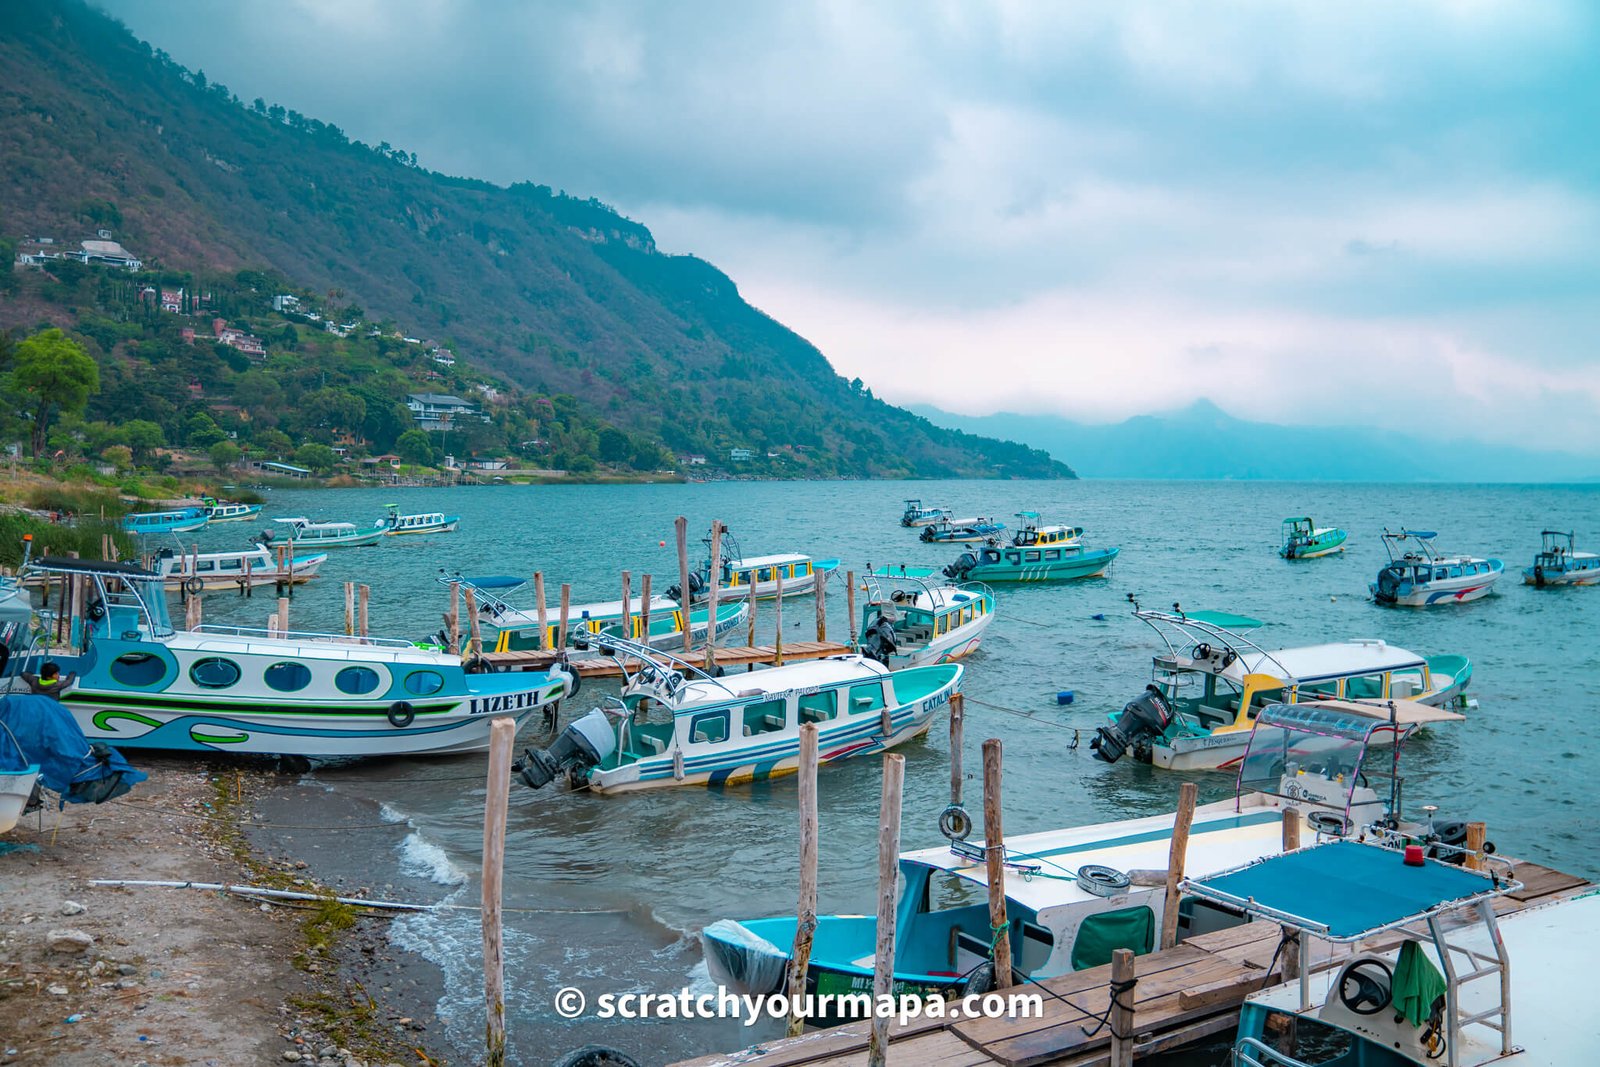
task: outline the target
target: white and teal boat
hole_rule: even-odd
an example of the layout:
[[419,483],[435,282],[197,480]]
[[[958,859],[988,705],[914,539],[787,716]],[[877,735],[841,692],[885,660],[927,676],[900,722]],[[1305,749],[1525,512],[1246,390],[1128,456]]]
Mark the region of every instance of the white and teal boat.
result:
[[130,533],[142,535],[168,533],[184,533],[196,531],[205,527],[210,522],[205,508],[186,507],[166,511],[135,513],[125,516],[122,521],[123,529]]
[[207,499],[204,503],[208,520],[212,523],[248,521],[262,512],[262,505],[211,500]]
[[986,517],[948,518],[939,520],[925,526],[919,535],[922,541],[932,543],[979,543],[998,537],[1005,529],[1005,524]]
[[1092,549],[1074,544],[1066,544],[1055,547],[1023,547],[1014,545],[988,544],[965,551],[951,564],[944,568],[945,575],[956,580],[990,582],[1053,582],[1104,576],[1121,549],[1115,547]]
[[303,584],[314,578],[327,557],[326,553],[297,554],[291,564],[281,568],[275,555],[265,543],[257,543],[252,549],[192,554],[165,549],[157,557],[158,571],[163,575],[168,592],[181,591],[190,595],[221,589],[240,590],[289,582]]
[[288,542],[297,548],[324,549],[339,547],[364,547],[378,544],[388,531],[388,524],[379,519],[374,525],[363,528],[347,522],[328,522],[314,521],[304,517],[281,517],[273,521],[288,527],[290,531]]
[[1330,555],[1344,550],[1347,534],[1345,530],[1334,527],[1316,527],[1312,519],[1308,517],[1291,517],[1283,520],[1282,543],[1278,554],[1286,559],[1309,559]]
[[1417,723],[1460,719],[1441,707],[1459,699],[1472,678],[1472,663],[1464,655],[1423,656],[1374,638],[1268,650],[1246,635],[1263,623],[1250,617],[1220,612],[1184,612],[1175,604],[1172,613],[1135,608],[1134,615],[1155,630],[1165,648],[1152,659],[1152,682],[1097,732],[1090,746],[1097,758],[1114,763],[1131,750],[1136,760],[1169,770],[1234,769],[1249,743],[1256,715],[1269,704],[1338,699],[1383,716],[1388,701],[1418,702],[1408,714]]
[[[783,598],[812,593],[839,565],[839,559],[815,560],[806,554],[788,553],[744,557],[732,533],[724,529],[721,539],[721,559],[718,575],[718,601],[733,601],[753,596],[758,599],[775,599],[779,594],[780,582]],[[711,562],[708,558],[689,574],[690,600],[696,603],[708,600]],[[666,590],[669,599],[682,600],[681,590],[675,585]],[[707,537],[704,541],[709,551],[712,539]]]
[[[480,624],[488,629],[484,644],[497,652],[556,649],[561,616],[558,606],[546,605],[544,625],[541,629],[538,607],[521,607],[508,600],[531,583],[516,576],[466,576],[458,574],[437,579],[444,583],[456,582],[473,589],[478,606]],[[568,609],[568,627],[580,627],[596,637],[628,639],[670,651],[683,649],[684,613],[675,600],[655,596],[651,597],[647,634],[643,599],[632,600],[628,606],[628,622],[624,625],[622,601],[571,604]],[[749,608],[746,600],[718,605],[716,635],[719,640],[747,623]],[[691,609],[688,621],[692,646],[703,646],[707,638],[708,608]],[[598,654],[593,651],[573,650],[568,653],[575,663]]]
[[386,506],[388,510],[384,533],[388,536],[421,535],[454,532],[459,524],[459,517],[447,515],[441,512],[410,514],[401,514],[398,505],[391,504]]
[[975,651],[994,616],[994,596],[985,586],[975,583],[955,583],[936,577],[895,572],[869,573],[863,579],[867,595],[862,611],[857,646],[866,655],[894,670],[961,659]]
[[1523,570],[1524,583],[1539,588],[1600,584],[1600,554],[1575,550],[1575,533],[1550,530],[1541,533],[1542,545],[1532,567]]
[[1396,534],[1384,529],[1383,538],[1391,562],[1380,570],[1370,589],[1377,604],[1410,607],[1425,607],[1469,602],[1487,596],[1505,568],[1501,560],[1441,554],[1434,545],[1435,532],[1403,529]]
[[900,522],[903,527],[918,527],[949,519],[951,512],[947,508],[932,506],[924,506],[921,500],[913,498],[905,500],[905,507]]
[[52,576],[73,576],[87,591],[85,614],[72,636],[76,656],[28,650],[13,656],[7,670],[13,679],[51,659],[75,679],[61,688],[60,697],[90,741],[104,741],[122,748],[267,754],[309,758],[443,754],[486,749],[491,721],[506,716],[520,724],[555,704],[573,688],[573,676],[563,666],[532,673],[469,673],[458,656],[428,651],[402,640],[315,633],[278,634],[251,628],[206,626],[192,631],[175,631],[168,618],[161,576],[126,563],[43,558],[28,568]]
[[[627,666],[628,678],[621,695],[572,723],[549,749],[527,751],[520,767],[524,782],[536,789],[564,772],[573,787],[608,794],[684,785],[722,787],[789,775],[798,767],[800,726],[811,722],[818,726],[820,763],[881,753],[922,735],[959,686],[963,668],[958,663],[916,667],[893,673],[876,661],[859,656],[841,656],[715,678],[686,661],[632,641],[596,639],[595,645]],[[580,631],[574,638],[580,650],[589,637]]]
[[[1165,884],[1131,878],[1132,871],[1166,870],[1177,814],[1170,813],[1008,837],[1002,842],[1008,937],[1017,982],[1040,980],[1105,964],[1118,948],[1144,955],[1155,947],[1165,908]],[[1397,756],[1372,751],[1382,735],[1398,745],[1413,729],[1394,722],[1350,715],[1337,705],[1268,708],[1260,718],[1250,775],[1240,775],[1233,798],[1196,807],[1187,844],[1186,871],[1201,876],[1282,852],[1284,812],[1298,810],[1316,832],[1336,833],[1395,816],[1401,793]],[[948,844],[901,854],[893,982],[895,995],[938,996],[989,989],[993,973],[985,846],[965,840],[972,824],[964,809],[950,807],[939,818]],[[781,991],[796,927],[794,916],[715,921],[701,932],[709,974],[734,992],[761,995]],[[818,917],[804,992],[817,995],[871,992],[876,941],[875,916],[834,915]],[[1242,915],[1193,894],[1178,900],[1178,940],[1241,924]]]

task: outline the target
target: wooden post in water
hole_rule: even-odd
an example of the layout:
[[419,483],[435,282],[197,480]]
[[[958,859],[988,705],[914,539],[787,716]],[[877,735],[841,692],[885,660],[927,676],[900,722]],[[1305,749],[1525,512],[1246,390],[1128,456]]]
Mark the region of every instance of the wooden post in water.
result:
[[650,626],[652,591],[652,575],[647,573],[642,576],[641,585],[641,618],[640,622],[641,640],[648,645],[651,639]]
[[720,520],[713,520],[711,534],[708,599],[708,624],[706,646],[705,668],[708,673],[714,673],[716,665],[715,657],[716,635],[714,621],[717,617],[720,585],[720,551],[723,526]]
[[[883,758],[884,771],[879,830],[878,901],[873,988],[875,1002],[881,1003],[892,994],[895,955],[898,860],[900,847],[901,800],[904,772],[904,756],[891,752]],[[889,1018],[887,1014],[875,1012],[872,1019],[867,1061],[868,1067],[885,1067],[887,1054]]]
[[482,651],[480,622],[475,591],[474,587],[468,586],[464,591],[464,599],[468,615],[469,635],[469,653],[473,656],[481,656]]
[[559,631],[557,635],[557,649],[565,649],[567,645],[569,622],[571,593],[570,584],[564,582],[561,587],[559,614]]
[[1466,836],[1465,847],[1470,850],[1465,859],[1465,868],[1476,871],[1483,871],[1485,866],[1483,852],[1486,842],[1486,822],[1468,822],[1466,829]]
[[460,623],[459,612],[461,585],[460,581],[451,581],[449,585],[450,593],[450,608],[447,616],[448,628],[448,651],[452,654],[459,654]]
[[1001,793],[1002,769],[1002,747],[1000,739],[990,738],[983,743],[985,852],[991,930],[999,933],[991,934],[996,989],[1010,988],[1013,984],[1009,923],[1007,915]]
[[253,596],[252,560],[250,556],[245,556],[243,563],[243,580],[240,591],[241,595],[247,597]]
[[852,648],[857,647],[857,635],[859,628],[856,613],[856,576],[854,571],[847,571],[847,587],[846,594],[847,616],[847,626],[849,635],[849,643]]
[[[748,636],[747,645],[753,648],[756,644],[757,610],[758,599],[752,596],[747,598],[748,616]],[[754,669],[754,664],[747,665],[747,671]]]
[[827,571],[817,571],[814,567],[813,576],[816,618],[816,639],[819,643],[827,641],[825,595]]
[[621,631],[624,638],[633,639],[632,614],[631,573],[624,569],[621,573],[621,612],[622,624]]
[[1165,883],[1165,892],[1159,949],[1171,949],[1176,943],[1180,894],[1179,887],[1184,875],[1187,847],[1199,788],[1192,782],[1184,782],[1181,787],[1178,807],[1169,852],[1169,862]]
[[516,729],[513,719],[498,716],[490,725],[490,742],[483,842],[482,887],[481,909],[485,992],[487,1014],[486,1035],[486,1063],[492,1067],[504,1067],[506,1042],[503,979],[502,902],[502,878],[512,756]]
[[[783,574],[781,568],[774,568],[776,580],[775,619],[774,665],[779,666],[783,665]],[[752,600],[754,592],[752,585]]]
[[294,595],[295,578],[295,546],[292,538],[286,545],[287,576],[286,587],[289,597]]
[[[818,727],[814,722],[800,725],[798,783],[800,850],[799,890],[796,932],[788,969],[787,988],[793,1009],[806,990],[806,978],[816,927],[818,847],[819,828],[817,794],[818,747]],[[788,1037],[800,1036],[805,1019],[797,1010],[792,1010],[788,1024]]]
[[190,631],[198,629],[202,621],[202,598],[198,595],[191,595],[186,603],[185,618],[185,628]]
[[355,636],[355,582],[344,582],[344,618],[346,636]]
[[533,577],[537,607],[537,615],[540,633],[539,648],[546,649],[553,647],[553,643],[549,639],[548,611],[545,600],[544,580],[542,571],[536,571]]
[[1134,987],[1130,984],[1136,982],[1135,955],[1129,948],[1114,949],[1112,958],[1111,999],[1106,1023],[1111,1034],[1110,1067],[1131,1067],[1134,1062]]
[[365,640],[369,633],[369,613],[370,587],[364,583],[358,586],[358,635]]
[[277,598],[278,630],[280,636],[286,636],[289,632],[289,599],[285,596],[281,595]]
[[964,779],[963,761],[964,696],[958,692],[951,695],[950,704],[950,721],[949,728],[951,768],[950,787],[950,805],[959,807],[962,803]]
[[692,628],[689,623],[692,603],[692,596],[689,584],[689,570],[686,533],[687,521],[684,516],[678,516],[675,521],[676,544],[678,556],[680,578],[679,589],[679,607],[683,614],[684,623],[683,636],[683,650],[687,655],[692,649]]

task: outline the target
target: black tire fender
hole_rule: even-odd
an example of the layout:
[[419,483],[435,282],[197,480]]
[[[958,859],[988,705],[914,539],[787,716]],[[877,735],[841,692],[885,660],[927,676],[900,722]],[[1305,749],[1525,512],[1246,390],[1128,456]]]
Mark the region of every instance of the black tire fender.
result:
[[182,587],[185,592],[191,596],[200,595],[204,589],[204,582],[197,576],[192,576],[185,580]]
[[415,718],[415,710],[409,702],[403,700],[392,703],[387,711],[387,718],[391,725],[398,729],[403,729],[410,726]]

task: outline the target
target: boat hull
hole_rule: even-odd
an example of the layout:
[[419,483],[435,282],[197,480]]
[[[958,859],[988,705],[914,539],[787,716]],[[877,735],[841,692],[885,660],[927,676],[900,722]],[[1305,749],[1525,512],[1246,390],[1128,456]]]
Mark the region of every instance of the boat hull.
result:
[[1414,587],[1409,583],[1403,583],[1391,590],[1375,582],[1369,587],[1377,603],[1397,607],[1430,607],[1471,602],[1489,595],[1503,570],[1497,569],[1486,575],[1474,575],[1468,578],[1436,580],[1423,587]]
[[0,835],[8,832],[18,823],[38,780],[40,769],[37,764],[31,764],[19,772],[0,772]]
[[936,639],[928,645],[905,654],[890,655],[889,666],[893,670],[957,661],[977,651],[981,644],[982,635],[994,618],[992,612],[976,617],[972,622]]
[[[277,567],[253,568],[247,578],[243,570],[217,573],[202,574],[198,577],[202,585],[202,591],[237,590],[247,585],[252,588],[276,585],[282,580]],[[315,577],[326,557],[318,556],[295,561],[289,580],[295,584],[303,584]],[[166,577],[164,585],[169,593],[176,593],[184,590],[192,576],[186,573],[174,572]]]
[[[719,603],[748,599],[753,594],[756,599],[777,599],[779,587],[777,581],[764,581],[745,585],[719,586],[718,593]],[[806,595],[814,592],[818,584],[825,581],[829,572],[818,567],[812,574],[800,578],[786,579],[782,584],[782,594],[784,598]],[[702,604],[708,601],[708,592],[702,589],[693,603]]]
[[1280,550],[1280,554],[1286,559],[1294,560],[1313,559],[1344,552],[1347,536],[1343,531],[1339,531],[1336,536],[1309,542],[1299,542],[1286,545]]
[[407,528],[391,528],[382,532],[387,536],[397,536],[420,535],[454,532],[459,524],[459,519],[451,519],[443,523],[432,524],[427,526]]
[[208,517],[208,521],[213,524],[220,523],[249,521],[259,515],[262,509],[262,505],[250,505],[247,510],[242,512],[222,514],[213,514]]
[[387,533],[382,529],[374,529],[345,537],[337,538],[312,538],[302,539],[292,538],[287,542],[299,549],[317,550],[340,547],[365,547],[378,544]]
[[1587,568],[1579,570],[1557,571],[1542,569],[1536,574],[1534,568],[1527,568],[1522,573],[1524,584],[1540,588],[1551,588],[1585,586],[1600,584],[1600,568]]
[[1120,552],[1118,547],[1096,550],[1086,550],[1075,558],[1050,562],[1013,564],[1009,563],[979,564],[962,576],[966,580],[986,582],[1054,582],[1103,577]]

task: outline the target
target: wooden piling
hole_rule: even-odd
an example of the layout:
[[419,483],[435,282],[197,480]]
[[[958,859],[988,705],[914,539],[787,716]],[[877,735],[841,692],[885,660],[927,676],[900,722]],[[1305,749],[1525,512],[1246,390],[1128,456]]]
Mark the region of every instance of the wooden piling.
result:
[[202,598],[198,595],[193,595],[188,598],[185,608],[185,628],[190,631],[198,629],[202,623]]
[[459,654],[460,624],[459,610],[461,587],[460,581],[451,581],[449,585],[450,595],[450,607],[447,615],[448,629],[448,651],[452,654]]
[[652,588],[652,575],[647,573],[642,576],[640,623],[641,640],[646,644],[650,644],[650,631]]
[[[900,847],[901,800],[904,772],[904,756],[891,752],[883,758],[883,788],[880,810],[878,881],[878,899],[873,989],[875,1002],[882,1002],[892,994],[896,931],[898,859]],[[874,1012],[872,1020],[867,1062],[868,1067],[885,1067],[887,1054],[889,1014]]]
[[252,560],[248,555],[243,562],[243,583],[241,589],[241,595],[248,597],[253,596]]
[[1179,888],[1184,876],[1187,846],[1198,796],[1198,786],[1192,782],[1186,782],[1181,785],[1178,808],[1170,844],[1159,948],[1166,949],[1173,947],[1176,942],[1180,893]]
[[849,642],[852,648],[857,647],[857,635],[859,628],[856,613],[856,575],[853,570],[847,572],[847,587],[846,594],[848,631],[850,635]]
[[1001,790],[1002,772],[1002,747],[1000,739],[990,738],[983,743],[985,848],[987,882],[996,989],[1011,988],[1013,979],[1005,887],[1005,862],[1003,838]]
[[821,643],[827,640],[825,593],[827,572],[814,570],[813,579],[816,625],[816,640]]
[[1466,829],[1466,836],[1465,847],[1470,851],[1465,859],[1465,868],[1476,871],[1481,871],[1485,868],[1484,855],[1484,850],[1486,843],[1486,822],[1468,822]]
[[624,569],[621,573],[621,605],[622,633],[625,638],[633,639],[632,613],[631,576],[630,571]]
[[346,636],[355,636],[355,583],[347,581],[344,585],[344,623]]
[[949,733],[951,766],[950,783],[950,805],[960,806],[962,802],[964,780],[963,761],[964,696],[959,692],[951,695]]
[[570,583],[562,583],[561,590],[559,612],[559,630],[557,636],[557,649],[565,649],[567,645],[571,597]]
[[[783,577],[781,569],[775,569],[776,583],[775,619],[774,666],[783,666]],[[754,599],[754,590],[752,586],[751,598]]]
[[748,618],[748,633],[747,646],[752,647],[756,646],[757,610],[758,598],[752,597],[747,598]]
[[536,571],[533,577],[537,607],[537,615],[540,633],[539,648],[549,648],[552,644],[549,640],[548,612],[545,600],[544,580],[542,571]]
[[[788,968],[787,989],[793,1008],[806,991],[806,976],[816,928],[818,847],[819,828],[817,795],[818,727],[814,722],[800,725],[799,742],[798,793],[800,848],[799,894],[796,931]],[[788,1036],[799,1036],[803,1030],[804,1020],[798,1011],[792,1011],[788,1023]]]
[[1301,834],[1302,818],[1298,809],[1292,808],[1287,808],[1283,811],[1282,824],[1282,852],[1296,851],[1301,845]]
[[1135,953],[1125,947],[1113,950],[1111,980],[1111,1000],[1106,1023],[1110,1032],[1110,1067],[1131,1067],[1134,1062],[1134,991],[1131,985],[1136,979]]
[[280,636],[286,636],[289,632],[289,601],[287,597],[280,595],[277,600],[278,630]]
[[683,650],[686,654],[692,651],[692,628],[689,624],[692,602],[690,586],[686,531],[688,522],[684,516],[678,516],[675,521],[675,530],[680,579],[679,588],[679,606],[684,616],[683,643]]
[[[708,624],[706,646],[705,668],[708,673],[715,673],[715,656],[716,634],[715,619],[717,618],[721,571],[720,560],[721,535],[723,530],[723,525],[720,520],[714,520],[711,529],[710,562],[708,570]],[[754,595],[753,583],[749,594]]]
[[474,587],[468,586],[464,591],[464,599],[468,615],[469,635],[468,651],[471,656],[481,656],[482,651],[481,636],[481,626]]
[[514,721],[506,717],[497,717],[491,724],[483,844],[481,909],[485,992],[487,1014],[486,1037],[486,1063],[492,1067],[504,1067],[506,1043],[503,978],[502,885],[505,838],[510,786],[510,773],[516,728]]
[[365,640],[369,633],[369,615],[370,587],[364,583],[358,585],[358,635]]

